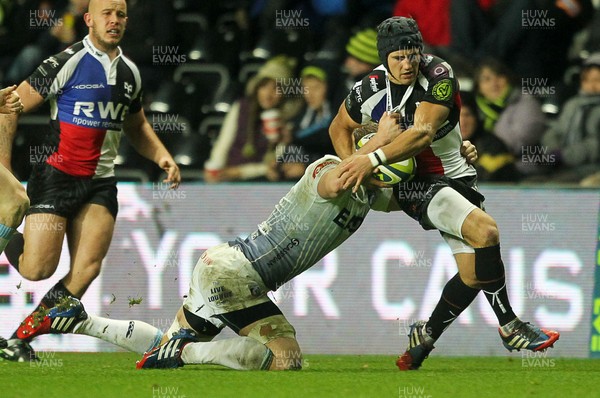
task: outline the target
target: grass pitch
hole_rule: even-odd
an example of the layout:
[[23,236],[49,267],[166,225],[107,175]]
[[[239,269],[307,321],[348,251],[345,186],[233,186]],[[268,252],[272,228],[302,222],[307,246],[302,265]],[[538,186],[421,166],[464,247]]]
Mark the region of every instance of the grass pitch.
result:
[[172,370],[135,370],[135,362],[140,356],[129,353],[48,353],[40,352],[41,361],[36,363],[18,363],[0,362],[1,397],[51,397],[64,398],[111,397],[142,398],[247,397],[381,397],[406,398],[473,397],[600,397],[600,360],[573,359],[529,360],[516,353],[509,357],[429,358],[420,371],[401,372],[396,369],[393,356],[340,356],[306,355],[304,369],[298,372],[240,372],[216,366],[194,365]]

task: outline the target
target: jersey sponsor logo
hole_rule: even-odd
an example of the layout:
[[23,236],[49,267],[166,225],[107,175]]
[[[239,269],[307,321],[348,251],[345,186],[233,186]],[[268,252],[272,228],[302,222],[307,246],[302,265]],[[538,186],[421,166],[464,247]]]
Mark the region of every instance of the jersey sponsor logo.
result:
[[268,266],[271,266],[284,257],[289,254],[289,251],[300,244],[300,241],[296,238],[292,238],[289,243],[285,246],[281,248],[282,249],[278,252],[277,252],[276,256],[267,263]]
[[72,86],[73,89],[85,90],[88,89],[96,89],[105,88],[105,86],[101,83],[97,84],[81,84]]
[[[86,117],[93,118],[108,119],[110,115],[110,120],[118,120],[123,121],[129,107],[121,103],[116,104],[111,101],[106,103],[102,102],[95,102],[77,101],[74,106],[73,115],[78,117],[82,114]],[[95,113],[97,109],[99,113]]]
[[126,91],[125,97],[129,99],[131,99],[131,94],[133,90],[133,85],[127,82],[124,82],[124,88]]
[[324,168],[329,165],[330,165],[338,163],[332,160],[328,160],[326,161],[325,161],[316,166],[313,172],[312,177],[315,178],[323,169]]
[[347,229],[350,233],[354,233],[358,229],[362,223],[364,219],[363,217],[357,215],[350,217],[350,213],[349,209],[343,208],[333,220],[335,224],[344,229]]
[[208,302],[221,301],[223,301],[233,296],[233,293],[225,288],[224,286],[216,286],[212,288],[211,287],[210,292],[211,296],[208,297]]
[[130,338],[132,337],[135,326],[135,325],[134,321],[130,321],[128,327],[128,329],[126,333],[126,338]]
[[59,66],[59,63],[57,59],[53,56],[52,56],[43,61],[43,63],[50,65],[53,68],[55,68]]
[[362,87],[359,85],[358,85],[354,87],[355,97],[357,101],[357,102],[362,103],[362,94],[361,96]]
[[372,91],[377,92],[378,90],[378,85],[377,78],[378,80],[378,75],[370,75],[369,78],[369,84]]
[[435,99],[439,101],[445,101],[451,98],[453,93],[452,84],[449,79],[443,79],[436,83],[432,89],[432,94]]

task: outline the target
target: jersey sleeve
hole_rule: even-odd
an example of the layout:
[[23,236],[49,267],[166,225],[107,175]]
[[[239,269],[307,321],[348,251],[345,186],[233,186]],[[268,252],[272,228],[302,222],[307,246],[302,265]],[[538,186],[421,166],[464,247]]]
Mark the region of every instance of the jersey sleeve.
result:
[[59,53],[46,58],[28,78],[27,81],[45,100],[52,96],[60,94],[63,87],[74,70],[75,62],[68,62],[73,58],[78,56],[79,51],[84,46],[79,42]]
[[353,121],[360,124],[364,123],[363,120],[362,108],[363,102],[363,88],[362,81],[355,83],[355,84],[346,98],[345,103],[346,110]]
[[320,179],[329,171],[335,168],[341,161],[338,157],[331,155],[326,155],[309,165],[306,170],[304,175],[305,183],[308,187],[310,191],[317,197],[319,197],[317,189]]
[[451,109],[455,106],[455,98],[459,93],[459,85],[457,80],[450,65],[445,62],[446,61],[440,61],[426,68],[425,75],[428,81],[428,86],[424,96],[423,101],[445,106]]

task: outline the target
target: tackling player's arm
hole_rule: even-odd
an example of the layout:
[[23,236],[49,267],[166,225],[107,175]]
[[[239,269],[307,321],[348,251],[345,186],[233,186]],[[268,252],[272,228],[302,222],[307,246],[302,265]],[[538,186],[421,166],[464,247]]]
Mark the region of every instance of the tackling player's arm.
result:
[[[415,121],[414,125],[395,138],[392,142],[380,148],[384,156],[383,162],[387,164],[404,160],[416,155],[426,148],[431,145],[436,132],[447,119],[450,109],[446,106],[423,101],[419,106],[415,112]],[[348,188],[354,186],[353,190],[356,191],[364,179],[371,174],[376,165],[373,165],[368,155],[356,155],[342,167],[342,177],[344,181],[344,188]]]
[[137,113],[129,114],[124,121],[123,129],[131,144],[138,153],[155,163],[167,173],[167,178],[162,182],[171,183],[171,188],[177,188],[181,179],[179,169],[172,157],[158,137],[149,123],[142,108]]
[[12,93],[19,98],[21,105],[21,112],[17,113],[6,114],[0,115],[0,162],[9,170],[11,170],[11,159],[12,145],[17,129],[18,120],[20,113],[27,112],[35,109],[45,101],[42,95],[25,80]]
[[318,182],[317,189],[319,196],[324,199],[333,199],[337,197],[342,194],[345,190],[343,187],[343,182],[340,177],[341,175],[341,167],[339,163],[336,167],[331,170],[325,172]]

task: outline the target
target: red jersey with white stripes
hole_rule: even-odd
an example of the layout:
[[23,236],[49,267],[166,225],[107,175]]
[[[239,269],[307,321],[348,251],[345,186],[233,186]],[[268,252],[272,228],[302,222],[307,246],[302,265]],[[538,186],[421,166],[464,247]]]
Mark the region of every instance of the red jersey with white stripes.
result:
[[108,55],[94,47],[87,35],[82,41],[75,44],[60,53],[46,59],[28,79],[29,84],[46,100],[50,100],[51,110],[51,133],[46,139],[45,143],[50,150],[46,162],[52,166],[70,175],[88,178],[114,177],[114,162],[119,146],[124,118],[130,113],[138,113],[141,109],[141,79],[138,69],[132,61],[124,57],[120,48],[117,56],[111,61]]
[[449,64],[435,56],[424,54],[421,59],[418,76],[414,84],[410,86],[393,84],[389,81],[386,70],[382,64],[355,84],[345,101],[345,106],[351,118],[356,122],[362,124],[372,120],[377,122],[388,109],[402,114],[401,127],[405,130],[413,126],[415,111],[421,102],[430,102],[448,107],[450,111],[447,119],[437,131],[431,145],[416,156],[417,166],[417,175],[444,175],[453,178],[476,175],[475,169],[467,163],[465,158],[460,155],[460,148],[462,141],[459,125],[460,106],[459,85]]

